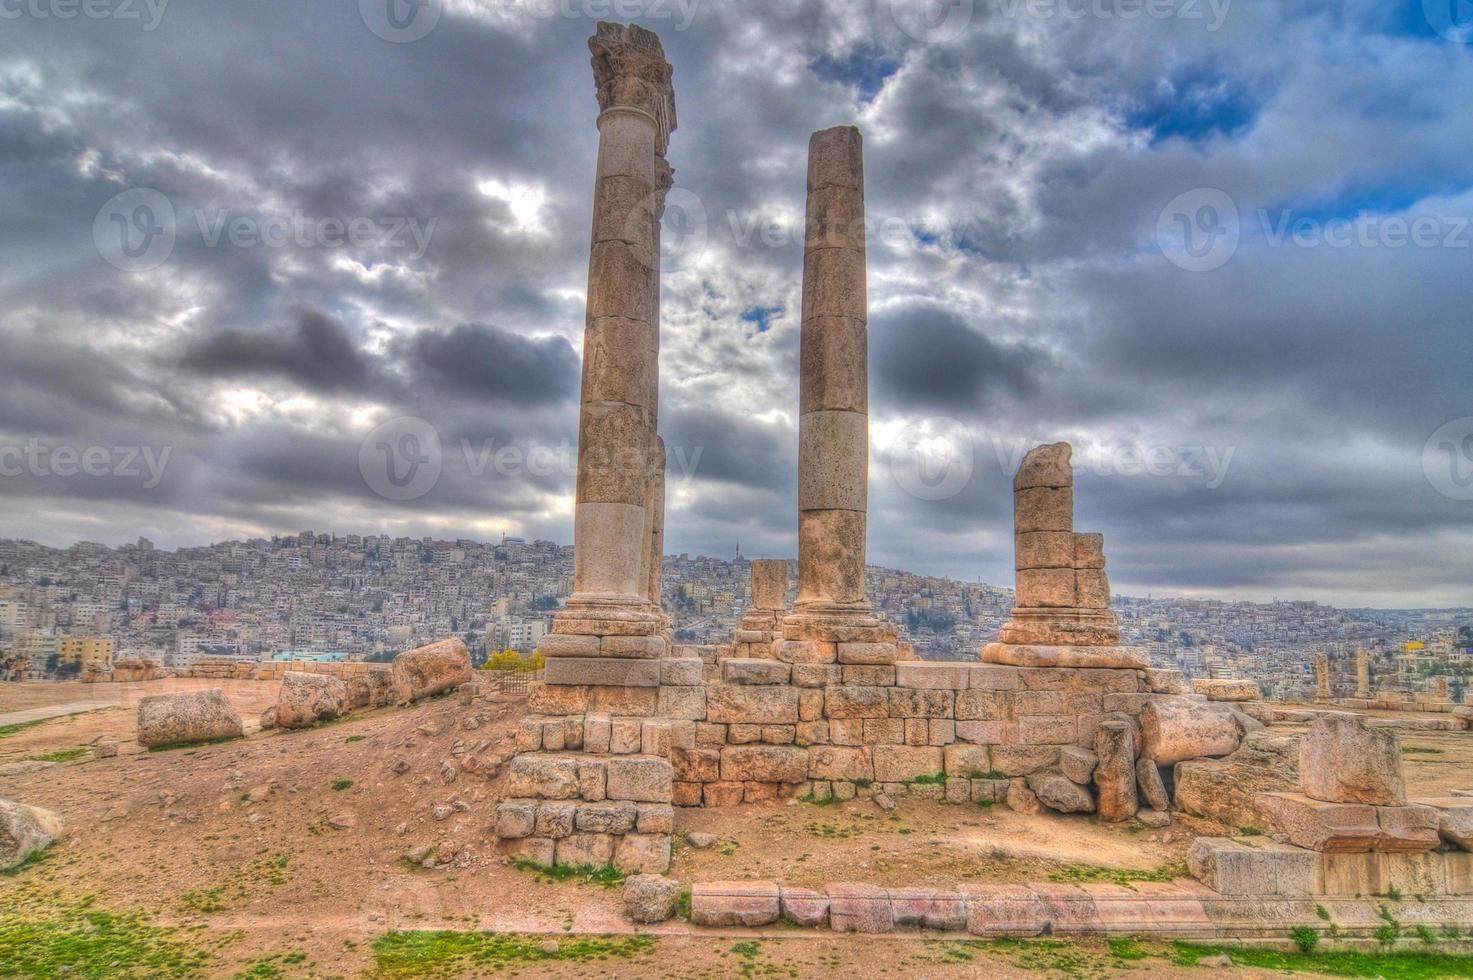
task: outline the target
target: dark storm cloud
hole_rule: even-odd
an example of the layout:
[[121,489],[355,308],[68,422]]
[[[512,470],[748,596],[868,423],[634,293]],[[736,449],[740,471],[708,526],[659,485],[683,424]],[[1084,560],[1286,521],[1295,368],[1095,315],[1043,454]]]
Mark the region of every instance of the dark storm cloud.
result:
[[406,351],[416,383],[478,400],[536,404],[568,400],[576,391],[579,372],[578,355],[569,342],[563,337],[528,338],[485,324],[460,324],[444,334],[425,330],[406,343]]
[[264,376],[287,379],[309,391],[329,393],[362,386],[369,380],[372,367],[341,322],[318,311],[300,310],[293,322],[282,327],[263,331],[227,330],[202,339],[184,353],[179,362],[184,369],[203,376],[224,379],[254,378]]
[[[1424,445],[1439,425],[1473,413],[1465,381],[1473,287],[1466,248],[1304,248],[1266,243],[1258,214],[1473,214],[1473,117],[1465,111],[1473,50],[1389,26],[1382,3],[1230,5],[1223,20],[1039,18],[980,3],[966,31],[930,44],[904,34],[886,3],[697,4],[689,29],[651,15],[675,69],[680,125],[669,146],[677,194],[707,221],[691,251],[670,256],[662,282],[661,429],[674,452],[667,536],[673,552],[793,554],[802,216],[806,145],[812,130],[853,121],[865,131],[867,207],[885,231],[869,247],[872,389],[871,560],[890,566],[1006,582],[1011,577],[1010,468],[1030,444],[1068,438],[1078,449],[1080,526],[1105,531],[1119,587],[1390,602],[1452,601],[1469,578],[1469,504],[1438,494],[1421,470]],[[310,526],[486,537],[504,531],[571,540],[568,468],[492,467],[493,453],[571,452],[597,135],[587,48],[592,20],[502,4],[448,3],[436,30],[415,44],[391,44],[366,29],[354,4],[257,3],[169,6],[155,31],[108,21],[7,20],[0,54],[0,443],[170,448],[171,460],[159,485],[29,474],[0,480],[0,535],[121,541],[142,533],[169,545]],[[1164,205],[1193,188],[1220,188],[1237,204],[1244,235],[1230,263],[1203,274],[1170,265],[1153,238]],[[424,499],[398,505],[376,497],[360,469],[360,451],[375,425],[411,415],[436,429],[444,475]],[[94,217],[117,192],[154,187],[178,213],[178,240],[163,267],[132,273],[107,264],[92,236]],[[258,247],[205,235],[222,218],[258,222],[301,214],[309,221],[414,219],[430,230],[421,249],[384,245]],[[972,463],[966,483],[938,500],[905,469],[940,418]],[[1142,452],[1217,452],[1215,477],[1117,473]]]

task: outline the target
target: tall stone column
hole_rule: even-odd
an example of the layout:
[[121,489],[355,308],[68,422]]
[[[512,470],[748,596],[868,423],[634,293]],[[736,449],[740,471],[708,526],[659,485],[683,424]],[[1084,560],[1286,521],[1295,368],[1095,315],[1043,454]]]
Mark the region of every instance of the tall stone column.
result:
[[797,609],[821,612],[868,611],[865,585],[868,455],[868,400],[866,258],[863,230],[864,210],[862,139],[857,128],[844,126],[813,133],[809,148],[801,334],[799,485],[799,589]]
[[[601,23],[589,43],[601,116],[589,273],[580,414],[573,595],[556,620],[544,651],[548,656],[599,657],[599,637],[620,636],[618,657],[659,656],[663,651],[658,610],[659,550],[663,543],[663,444],[656,433],[658,396],[660,217],[672,174],[664,154],[676,122],[671,69],[656,35],[637,26]],[[564,664],[557,675],[570,682],[572,666]],[[632,637],[650,638],[639,651]]]
[[1357,679],[1356,698],[1366,700],[1371,698],[1369,656],[1366,650],[1362,649],[1356,651],[1356,673]]
[[1331,700],[1332,692],[1329,657],[1325,652],[1318,652],[1315,656],[1316,702],[1326,703]]
[[895,628],[872,614],[866,594],[865,570],[867,525],[868,425],[867,301],[862,136],[854,126],[841,126],[813,133],[809,144],[801,332],[798,593],[793,615],[784,622],[783,641],[774,644],[774,656],[793,662],[893,662],[900,655]]

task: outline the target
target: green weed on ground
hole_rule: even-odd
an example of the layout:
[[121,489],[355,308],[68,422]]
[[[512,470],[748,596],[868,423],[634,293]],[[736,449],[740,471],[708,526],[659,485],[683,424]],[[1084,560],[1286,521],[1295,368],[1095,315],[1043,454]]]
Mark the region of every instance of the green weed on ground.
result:
[[212,959],[209,952],[190,948],[176,938],[176,930],[156,926],[143,916],[110,912],[96,908],[89,898],[80,901],[44,900],[35,893],[28,896],[8,896],[4,910],[0,912],[0,962],[4,975],[34,978],[103,978],[157,977],[186,978],[203,977]]
[[38,720],[3,726],[0,726],[0,739],[4,739],[39,725],[43,723],[42,720]]
[[511,965],[548,961],[579,962],[634,958],[652,951],[657,943],[656,937],[645,935],[622,937],[563,937],[553,946],[541,937],[477,932],[434,931],[396,932],[382,934],[373,942],[373,953],[380,976],[407,977],[442,974],[453,969],[476,968],[495,970]]
[[1473,977],[1473,956],[1420,950],[1365,952],[1354,950],[1321,950],[1309,953],[1283,951],[1261,948],[1239,948],[1197,945],[1183,942],[1173,944],[1173,958],[1179,966],[1193,966],[1204,957],[1226,955],[1239,967],[1287,972],[1298,972],[1347,977],[1382,978],[1386,980],[1433,980],[1437,978]]
[[195,742],[181,742],[167,743],[151,747],[147,750],[154,753],[194,749],[225,743],[236,739],[240,736],[222,736],[216,738]]
[[88,754],[90,750],[85,746],[59,750],[41,755],[29,757],[31,761],[58,763],[64,763],[74,761]]
[[516,869],[534,873],[540,881],[563,882],[575,880],[608,888],[615,888],[623,885],[626,875],[611,865],[597,867],[590,865],[575,866],[561,865],[548,866],[524,859],[517,859],[512,864]]

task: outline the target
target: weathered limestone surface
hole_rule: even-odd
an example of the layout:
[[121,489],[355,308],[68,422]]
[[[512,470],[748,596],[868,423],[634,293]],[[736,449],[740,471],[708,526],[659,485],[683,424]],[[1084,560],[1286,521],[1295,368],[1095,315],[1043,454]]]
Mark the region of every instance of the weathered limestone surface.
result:
[[1106,822],[1121,822],[1132,819],[1138,810],[1135,735],[1132,726],[1122,721],[1110,721],[1100,725],[1095,738],[1094,750],[1099,761],[1093,776],[1097,792],[1097,812],[1100,820]]
[[1194,759],[1179,763],[1175,768],[1175,802],[1179,808],[1195,816],[1210,818],[1233,828],[1254,827],[1265,829],[1270,820],[1257,803],[1260,794],[1298,790],[1299,751],[1297,738],[1254,732],[1247,735],[1238,751],[1221,759]]
[[1363,716],[1335,714],[1318,717],[1301,742],[1300,780],[1303,792],[1311,798],[1331,802],[1364,803],[1386,806],[1403,805],[1406,801],[1400,738],[1389,730],[1367,727]]
[[1439,820],[1438,826],[1439,834],[1444,841],[1465,851],[1473,851],[1473,798],[1465,797],[1438,797],[1436,798],[1417,798],[1413,803],[1430,807],[1437,811]]
[[274,722],[277,727],[289,729],[307,728],[324,721],[332,720],[346,713],[350,707],[349,687],[340,679],[324,675],[288,672],[283,677],[275,709]]
[[139,743],[146,747],[183,743],[197,743],[239,737],[243,734],[242,720],[220,688],[194,692],[146,696],[139,702],[137,722]]
[[24,861],[32,854],[43,850],[63,835],[64,825],[61,817],[51,811],[6,800],[0,798],[0,872]]
[[692,924],[704,926],[730,927],[735,926],[753,927],[767,925],[777,921],[781,908],[781,892],[777,883],[770,881],[715,881],[692,885],[690,916]]
[[1308,898],[1322,893],[1321,876],[1321,855],[1311,850],[1270,841],[1246,842],[1232,839],[1203,837],[1196,840],[1188,854],[1188,866],[1193,876],[1219,894],[1264,897]]
[[1261,692],[1258,683],[1250,680],[1237,680],[1202,678],[1194,681],[1193,688],[1195,693],[1203,695],[1210,701],[1227,702],[1242,702],[1261,700]]
[[1230,710],[1219,705],[1194,701],[1180,697],[1160,697],[1150,701],[1140,712],[1140,723],[1144,744],[1144,754],[1160,765],[1172,765],[1189,759],[1226,756],[1238,749],[1241,731]]
[[399,654],[393,661],[391,672],[392,684],[396,697],[402,702],[415,701],[449,691],[474,679],[469,651],[462,639],[451,638]]

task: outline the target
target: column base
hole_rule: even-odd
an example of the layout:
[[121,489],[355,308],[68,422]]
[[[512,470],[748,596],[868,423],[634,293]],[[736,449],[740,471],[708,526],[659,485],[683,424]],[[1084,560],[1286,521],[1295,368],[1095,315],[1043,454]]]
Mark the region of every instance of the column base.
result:
[[865,603],[864,607],[809,603],[801,606],[782,620],[782,639],[773,642],[773,658],[788,663],[835,663],[855,665],[884,665],[915,658],[912,647],[898,640],[898,628],[883,618],[875,615]]
[[1114,645],[1086,646],[1026,644],[1017,644],[996,642],[987,644],[982,648],[981,658],[984,663],[1025,667],[1101,668],[1118,669],[1146,669],[1150,667],[1150,656],[1146,649]]
[[999,635],[1000,642],[1008,644],[1075,646],[1115,646],[1121,642],[1121,634],[1117,618],[1110,610],[1072,607],[1017,607],[1012,611],[1009,621],[1003,625]]

